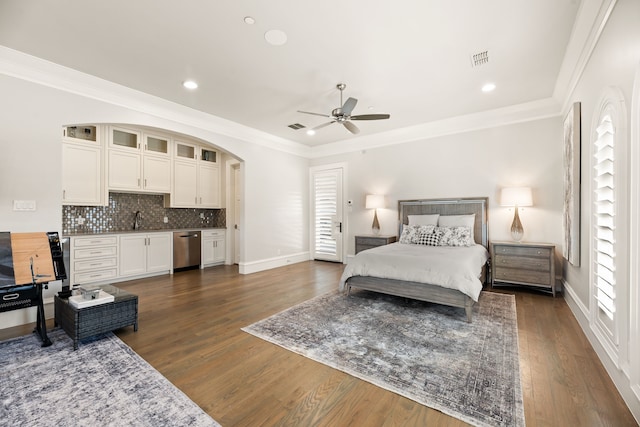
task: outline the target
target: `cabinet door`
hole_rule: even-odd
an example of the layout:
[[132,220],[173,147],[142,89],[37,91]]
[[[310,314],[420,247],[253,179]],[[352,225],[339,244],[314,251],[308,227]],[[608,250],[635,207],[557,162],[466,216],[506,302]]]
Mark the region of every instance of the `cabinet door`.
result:
[[109,150],[108,185],[109,189],[120,190],[137,190],[141,189],[141,157],[139,153],[114,150]]
[[197,163],[174,161],[174,184],[173,193],[171,199],[171,207],[195,207],[197,203]]
[[199,187],[198,202],[199,206],[214,208],[220,207],[220,171],[218,165],[200,163],[199,168],[199,178],[198,183]]
[[145,155],[143,162],[143,170],[144,174],[143,185],[143,190],[163,193],[170,193],[171,181],[171,166],[170,159],[167,158]]
[[142,274],[146,272],[147,254],[146,243],[147,235],[131,234],[133,235],[124,235],[120,236],[119,256],[120,276],[127,276],[131,275]]
[[214,254],[213,255],[213,261],[216,262],[224,262],[226,259],[225,241],[223,238],[219,238],[214,241],[213,250]]
[[99,146],[87,146],[79,144],[62,143],[62,173],[63,205],[102,205],[103,201],[101,164],[101,150]]
[[139,132],[128,129],[109,126],[109,147],[125,150],[134,151],[140,151],[140,147],[141,133]]
[[215,240],[210,238],[202,240],[201,259],[201,264],[206,265],[215,262],[214,247]]
[[172,266],[172,235],[169,233],[160,233],[158,234],[150,234],[147,238],[147,272],[151,272],[171,270]]

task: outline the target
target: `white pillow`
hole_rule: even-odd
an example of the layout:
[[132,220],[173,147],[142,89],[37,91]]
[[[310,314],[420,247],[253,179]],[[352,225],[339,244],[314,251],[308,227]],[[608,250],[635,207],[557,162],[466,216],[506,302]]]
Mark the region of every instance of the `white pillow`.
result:
[[466,227],[470,228],[472,240],[474,240],[475,232],[475,214],[468,214],[464,215],[441,215],[438,220],[438,227]]
[[432,225],[437,226],[438,222],[439,214],[430,214],[428,215],[408,215],[408,225]]

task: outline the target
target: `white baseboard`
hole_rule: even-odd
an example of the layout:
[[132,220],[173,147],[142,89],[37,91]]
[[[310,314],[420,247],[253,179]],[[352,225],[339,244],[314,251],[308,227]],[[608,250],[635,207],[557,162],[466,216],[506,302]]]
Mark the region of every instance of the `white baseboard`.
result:
[[565,300],[584,333],[620,394],[630,410],[636,421],[640,424],[640,399],[632,388],[629,377],[621,370],[616,367],[614,362],[610,359],[606,350],[600,343],[596,336],[591,330],[589,318],[589,309],[579,299],[569,283],[563,280],[563,284],[565,291]]
[[248,274],[280,267],[296,263],[308,261],[311,260],[309,251],[303,252],[256,261],[239,263],[239,274]]

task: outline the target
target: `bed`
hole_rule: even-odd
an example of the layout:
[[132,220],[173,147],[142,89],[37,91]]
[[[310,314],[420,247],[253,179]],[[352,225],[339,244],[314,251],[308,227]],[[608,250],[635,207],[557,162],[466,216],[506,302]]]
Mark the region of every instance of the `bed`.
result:
[[347,265],[340,281],[340,289],[350,295],[352,289],[356,288],[457,307],[464,308],[467,322],[472,322],[472,307],[477,300],[484,283],[487,283],[488,240],[487,209],[488,201],[486,197],[472,198],[444,199],[430,199],[399,201],[399,235],[401,235],[410,218],[414,221],[428,221],[431,216],[438,217],[443,224],[464,217],[470,226],[474,244],[466,247],[447,247],[397,243],[367,250],[359,253]]

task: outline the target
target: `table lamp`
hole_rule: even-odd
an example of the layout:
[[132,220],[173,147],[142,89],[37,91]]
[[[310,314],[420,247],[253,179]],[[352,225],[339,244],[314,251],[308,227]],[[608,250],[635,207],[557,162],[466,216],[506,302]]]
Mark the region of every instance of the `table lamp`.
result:
[[514,218],[511,227],[511,233],[513,240],[518,242],[522,239],[524,231],[519,217],[518,208],[525,206],[532,206],[532,192],[530,187],[507,187],[502,189],[501,194],[501,206],[514,207]]
[[373,234],[377,235],[380,231],[380,227],[379,222],[377,216],[377,208],[385,208],[385,200],[383,195],[366,195],[366,202],[365,207],[368,209],[374,209],[374,216],[372,226],[372,230]]

